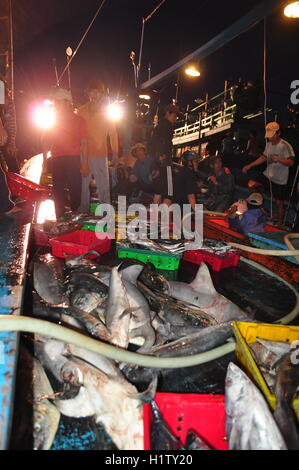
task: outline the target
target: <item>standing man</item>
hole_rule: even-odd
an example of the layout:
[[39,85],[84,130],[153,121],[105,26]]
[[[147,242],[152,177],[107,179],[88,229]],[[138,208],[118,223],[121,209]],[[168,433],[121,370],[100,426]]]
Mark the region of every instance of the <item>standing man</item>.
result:
[[64,190],[66,185],[68,186],[70,198],[70,206],[72,211],[76,211],[79,209],[81,197],[81,154],[86,159],[87,149],[87,133],[85,121],[74,113],[71,92],[62,88],[58,88],[52,95],[55,104],[56,112],[56,121],[54,127],[46,133],[43,139],[43,149],[44,161],[46,160],[48,151],[51,149],[53,169],[53,190],[56,214],[57,219],[61,217],[65,214],[65,195]]
[[207,198],[204,204],[207,209],[213,211],[219,212],[223,212],[229,208],[233,200],[234,189],[235,187],[234,178],[229,169],[223,166],[222,159],[218,156],[214,156],[210,162],[210,166],[212,170],[212,174],[208,178],[208,189]]
[[84,212],[89,212],[90,202],[90,193],[89,189],[90,175],[93,174],[97,186],[100,203],[106,203],[110,204],[111,200],[110,191],[108,160],[108,139],[109,139],[112,152],[112,162],[117,158],[119,149],[118,136],[116,126],[108,120],[107,113],[107,107],[104,99],[105,95],[105,88],[103,83],[99,80],[93,80],[88,87],[88,94],[89,102],[79,108],[78,113],[85,121],[87,126],[88,140],[87,138],[88,150],[87,155],[82,158],[82,173],[83,177],[82,184],[82,189],[81,210]]
[[160,121],[158,125],[153,132],[151,146],[151,154],[154,160],[154,164],[152,176],[153,178],[153,183],[157,189],[153,202],[155,204],[159,204],[163,201],[170,206],[173,196],[172,154],[172,150],[173,146],[172,142],[174,127],[174,123],[176,122],[179,112],[179,108],[175,105],[171,104],[166,107],[164,116]]
[[263,179],[270,185],[270,189],[275,199],[278,218],[278,226],[283,226],[284,210],[283,205],[286,194],[286,190],[289,174],[289,167],[293,166],[295,157],[294,151],[291,145],[280,137],[280,125],[276,122],[267,123],[265,136],[268,140],[264,152],[258,159],[244,167],[242,172],[247,173],[251,168],[267,162],[267,167],[263,174],[265,178]]

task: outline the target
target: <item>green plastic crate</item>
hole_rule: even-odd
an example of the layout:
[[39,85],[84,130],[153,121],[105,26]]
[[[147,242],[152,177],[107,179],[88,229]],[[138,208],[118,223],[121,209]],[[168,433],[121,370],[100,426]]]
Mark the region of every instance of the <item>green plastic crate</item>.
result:
[[97,207],[101,204],[97,203],[91,203],[90,206],[90,213],[94,215],[95,215],[95,214]]
[[182,254],[175,255],[171,255],[166,253],[158,252],[153,252],[146,250],[117,246],[117,256],[120,258],[126,258],[135,259],[143,262],[144,263],[150,262],[158,269],[170,271],[174,271],[178,269],[182,256]]
[[88,223],[90,224],[84,224],[81,229],[82,230],[95,231],[103,233],[105,232],[106,234],[107,230],[107,225],[105,225],[101,227],[97,227],[97,224],[93,223]]
[[170,271],[172,270],[165,270],[157,269],[157,272],[165,278],[166,280],[171,281],[177,281],[178,279],[178,270]]

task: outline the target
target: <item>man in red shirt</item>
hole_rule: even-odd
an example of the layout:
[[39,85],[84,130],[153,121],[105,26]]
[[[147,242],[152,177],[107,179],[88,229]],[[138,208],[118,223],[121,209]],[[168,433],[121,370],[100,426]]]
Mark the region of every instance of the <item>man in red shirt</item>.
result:
[[53,128],[47,132],[43,140],[43,150],[44,160],[46,159],[48,150],[51,150],[53,165],[53,192],[57,219],[65,214],[65,195],[64,190],[66,185],[68,186],[70,198],[70,206],[72,211],[77,211],[80,205],[81,199],[81,155],[84,156],[87,152],[87,133],[85,121],[73,112],[72,96],[70,92],[59,87],[51,96],[55,103],[56,113],[56,120]]

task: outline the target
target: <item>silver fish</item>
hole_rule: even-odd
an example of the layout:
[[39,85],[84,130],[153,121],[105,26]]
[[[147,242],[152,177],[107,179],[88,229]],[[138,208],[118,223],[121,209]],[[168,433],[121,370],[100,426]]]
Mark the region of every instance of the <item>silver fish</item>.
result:
[[47,303],[55,305],[62,304],[66,301],[66,297],[64,285],[63,262],[62,260],[56,258],[49,253],[47,253],[34,259],[33,268],[33,281],[35,290],[43,300]]
[[56,407],[46,397],[53,397],[54,392],[46,375],[44,370],[39,361],[35,359],[33,361],[33,397],[34,401],[33,406],[33,437],[34,445],[33,443],[34,450],[49,450],[51,447],[53,442],[59,425],[60,417],[60,413]]
[[225,322],[225,324],[208,327],[197,332],[166,344],[164,345],[155,346],[147,353],[161,357],[170,357],[189,356],[189,355],[202,353],[222,345],[233,335],[231,324]]
[[109,295],[105,315],[105,324],[111,334],[111,342],[120,347],[127,348],[129,343],[129,329],[131,314],[130,304],[128,300],[127,293],[120,275],[117,268],[113,268],[111,273],[109,289]]
[[219,294],[215,289],[206,263],[202,263],[194,280],[190,284],[174,281],[168,281],[168,295],[174,298],[182,301],[189,305],[193,305],[199,308],[214,318],[218,322],[220,323],[233,320],[241,320],[248,321],[250,317],[236,305],[224,296]]
[[226,412],[227,416],[226,427],[226,432],[228,437],[230,450],[287,450],[286,445],[267,404],[261,393],[241,369],[231,362],[228,367],[226,379]]
[[294,350],[291,350],[281,358],[275,366],[276,374],[275,386],[276,406],[274,413],[274,417],[284,438],[289,450],[299,450],[299,442],[298,423],[296,419],[294,411],[292,408],[292,402],[296,395],[299,384],[299,364],[293,362],[291,358],[295,357]]
[[66,382],[80,387],[78,394],[75,398],[64,400],[59,399],[55,400],[55,404],[62,414],[67,416],[80,418],[81,417],[94,416],[97,422],[103,424],[107,432],[119,450],[143,450],[143,430],[142,409],[139,405],[139,397],[136,388],[119,375],[108,375],[88,364],[76,359],[66,363],[61,372],[61,378]]

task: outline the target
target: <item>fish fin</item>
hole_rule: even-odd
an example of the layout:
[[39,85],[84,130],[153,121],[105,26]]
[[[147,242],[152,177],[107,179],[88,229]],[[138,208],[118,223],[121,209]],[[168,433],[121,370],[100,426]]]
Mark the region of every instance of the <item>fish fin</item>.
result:
[[138,349],[138,353],[143,353],[149,351],[153,346],[155,344],[156,338],[155,330],[154,329],[150,323],[147,323],[138,328],[133,329],[129,334],[129,335],[131,339],[133,338],[140,337],[144,338],[144,344]]
[[152,373],[153,377],[148,387],[145,391],[138,393],[127,393],[127,397],[138,400],[142,403],[140,404],[147,403],[151,403],[154,399],[156,394],[158,382],[158,378],[159,372],[156,371]]
[[144,268],[144,266],[137,264],[135,265],[133,265],[126,268],[121,271],[121,275],[122,279],[130,282],[134,284],[136,284],[137,279],[143,270]]
[[69,399],[65,400],[57,399],[53,402],[59,411],[64,415],[70,417],[75,417],[79,418],[84,417],[89,417],[94,415],[95,411],[91,405],[88,395],[87,389],[83,385],[79,391],[76,397]]
[[126,315],[131,314],[134,312],[135,312],[141,309],[141,307],[136,307],[132,308],[129,308],[125,309],[119,318],[121,319],[125,317]]
[[217,292],[214,287],[209,270],[206,264],[202,263],[197,273],[195,278],[190,284],[191,287],[195,290],[201,293],[207,293],[205,294],[215,295]]

